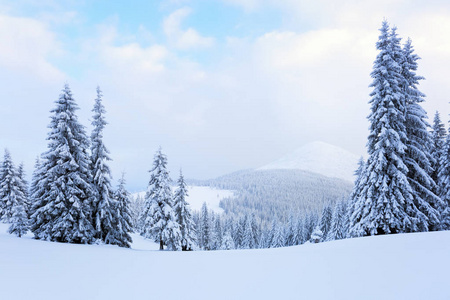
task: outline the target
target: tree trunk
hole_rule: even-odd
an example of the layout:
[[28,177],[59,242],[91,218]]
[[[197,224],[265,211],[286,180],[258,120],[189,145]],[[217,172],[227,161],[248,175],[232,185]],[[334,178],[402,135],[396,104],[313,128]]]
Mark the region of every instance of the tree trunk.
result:
[[160,249],[158,250],[163,250],[163,242],[164,241],[160,240]]

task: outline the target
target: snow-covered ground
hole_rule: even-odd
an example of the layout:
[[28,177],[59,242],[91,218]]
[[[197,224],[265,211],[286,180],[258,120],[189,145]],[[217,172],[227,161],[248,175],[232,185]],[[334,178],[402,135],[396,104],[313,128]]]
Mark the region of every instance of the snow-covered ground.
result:
[[347,240],[277,249],[198,252],[182,252],[154,251],[156,244],[138,238],[132,249],[124,249],[113,246],[95,245],[73,245],[31,240],[29,236],[20,239],[5,233],[7,226],[0,224],[0,299],[43,299],[48,300],[59,299],[165,299],[346,299],[368,300],[409,299],[450,299],[450,290],[448,274],[450,267],[450,232],[440,232],[383,236]]
[[[220,200],[229,197],[233,197],[234,191],[217,189],[206,186],[188,186],[188,196],[186,199],[190,205],[192,210],[200,211],[203,204],[206,201],[208,208],[212,210],[217,213],[222,213],[223,209],[219,207]],[[143,197],[145,196],[145,190],[144,192],[134,193],[132,197],[139,195]]]
[[354,179],[354,171],[356,170],[359,157],[346,150],[330,144],[318,141],[316,141],[305,145],[281,158],[258,169],[259,170],[284,169],[296,169],[308,171],[324,175],[325,176],[338,178],[349,181],[353,183]]

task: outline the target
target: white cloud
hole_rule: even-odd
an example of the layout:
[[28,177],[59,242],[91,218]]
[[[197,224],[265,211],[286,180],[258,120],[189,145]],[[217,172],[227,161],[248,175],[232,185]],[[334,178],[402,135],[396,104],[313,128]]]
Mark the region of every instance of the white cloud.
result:
[[138,72],[140,71],[159,72],[165,70],[164,61],[168,54],[167,49],[163,46],[155,45],[144,48],[136,43],[131,43],[123,46],[114,46],[106,45],[102,50],[103,54],[102,56],[108,65],[113,64],[120,68],[123,67],[134,69]]
[[264,1],[260,0],[222,0],[225,2],[234,5],[242,7],[247,11],[252,11],[259,7],[262,3]]
[[177,48],[185,50],[195,48],[206,48],[212,46],[214,43],[214,38],[201,36],[195,29],[189,28],[184,30],[181,28],[181,24],[185,18],[191,14],[191,9],[187,8],[182,8],[177,10],[171,14],[164,20],[163,24],[163,28],[166,35],[171,43]]
[[61,54],[60,45],[56,40],[54,35],[42,22],[28,18],[21,18],[4,15],[0,15],[0,39],[2,42],[0,49],[0,65],[16,72],[20,71],[24,72],[28,72],[44,80],[62,80],[63,76],[62,72],[50,63],[48,59],[50,56]]
[[[213,50],[218,50],[215,61],[205,66],[195,61],[195,55],[180,55],[179,49],[187,51],[215,45],[214,39],[205,37],[189,26],[183,27],[183,21],[192,13],[188,7],[176,10],[163,21],[163,28],[167,41],[156,41],[158,35],[141,27],[141,33],[124,35],[117,32],[118,19],[102,27],[96,36],[84,41],[82,53],[76,53],[76,57],[86,69],[81,80],[71,81],[83,120],[87,120],[95,93],[95,85],[99,83],[104,92],[109,124],[105,133],[105,140],[113,155],[112,169],[118,173],[126,169],[131,186],[145,187],[147,179],[145,173],[151,165],[153,152],[160,144],[169,156],[171,166],[175,171],[182,165],[188,177],[209,177],[240,169],[260,166],[311,140],[323,140],[346,148],[358,154],[364,151],[368,128],[370,70],[376,55],[375,44],[383,16],[399,27],[399,34],[404,37],[411,37],[418,53],[423,58],[419,63],[419,74],[428,78],[420,87],[428,95],[426,107],[431,115],[437,107],[445,117],[450,112],[446,88],[450,83],[447,71],[450,67],[450,16],[445,10],[434,8],[413,8],[402,2],[368,1],[344,1],[341,5],[320,1],[310,5],[305,1],[286,0],[277,2],[273,0],[250,1],[226,0],[238,3],[247,10],[263,8],[266,4],[283,11],[283,25],[257,37],[229,37],[225,43],[217,43]],[[4,17],[0,19],[0,38],[5,42],[0,50],[0,66],[51,79],[57,86],[40,93],[40,106],[22,115],[33,118],[34,111],[39,111],[44,123],[35,127],[45,133],[34,134],[44,143],[48,113],[65,77],[46,58],[60,48],[55,36],[40,22],[35,20]],[[9,116],[21,108],[3,104],[0,119],[3,128],[13,119]],[[16,86],[0,93],[3,98],[18,94],[14,90],[20,86],[19,80]],[[20,132],[10,125],[12,132],[5,141],[10,145]],[[22,147],[23,139],[15,143],[23,148],[34,148],[34,143]],[[139,44],[139,34],[146,37],[146,43]],[[21,90],[20,99],[31,93]],[[305,19],[310,23],[303,28]],[[31,106],[34,100],[25,103]],[[21,35],[27,37],[24,43]]]

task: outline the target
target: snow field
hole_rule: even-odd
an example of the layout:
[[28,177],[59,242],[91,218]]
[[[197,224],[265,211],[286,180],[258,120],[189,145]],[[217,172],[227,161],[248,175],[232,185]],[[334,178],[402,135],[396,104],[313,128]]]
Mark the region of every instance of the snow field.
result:
[[6,234],[7,225],[0,224],[0,281],[1,299],[94,299],[298,299],[366,299],[396,299],[429,299],[438,300],[450,299],[450,288],[448,284],[448,271],[450,267],[450,231],[370,237],[275,249],[183,252],[153,251],[154,244],[134,235],[133,249],[126,249],[113,246],[64,244],[32,240],[29,235],[22,239]]

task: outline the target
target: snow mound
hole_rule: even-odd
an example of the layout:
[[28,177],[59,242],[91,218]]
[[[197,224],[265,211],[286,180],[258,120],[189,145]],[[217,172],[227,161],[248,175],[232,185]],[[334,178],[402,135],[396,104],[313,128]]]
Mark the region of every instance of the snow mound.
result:
[[354,179],[353,173],[357,168],[359,157],[346,150],[330,144],[318,141],[307,144],[282,158],[281,158],[256,170],[287,169],[296,169],[308,171],[320,174],[325,176],[338,178],[349,181],[353,183]]
[[133,249],[125,249],[114,246],[96,245],[74,245],[32,240],[29,236],[20,238],[6,234],[7,225],[0,223],[0,273],[1,299],[25,300],[29,299],[64,300],[84,299],[97,300],[130,299],[217,299],[253,299],[376,300],[421,299],[450,300],[450,291],[448,287],[448,271],[450,267],[450,231],[370,237],[276,249],[250,250],[176,252],[151,250],[155,247],[143,240],[136,241],[139,245],[133,245]]

